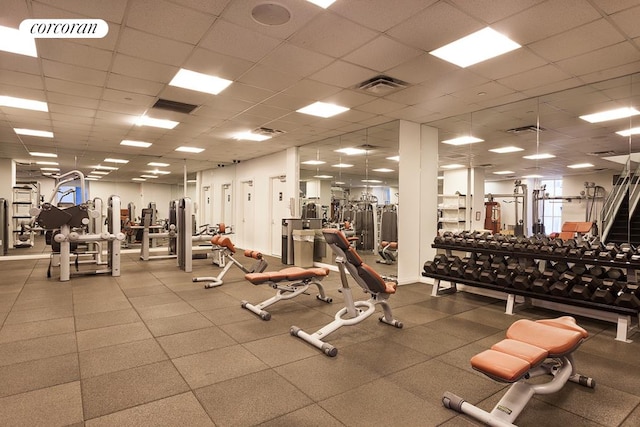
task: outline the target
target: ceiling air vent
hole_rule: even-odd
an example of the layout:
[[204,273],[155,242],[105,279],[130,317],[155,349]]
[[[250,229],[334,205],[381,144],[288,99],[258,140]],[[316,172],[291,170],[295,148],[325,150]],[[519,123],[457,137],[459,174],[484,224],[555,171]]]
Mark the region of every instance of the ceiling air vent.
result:
[[159,98],[157,102],[151,107],[181,113],[188,114],[195,110],[198,106],[197,105],[185,103]]
[[508,129],[506,131],[507,133],[518,134],[529,132],[531,132],[535,133],[538,131],[542,132],[546,130],[545,128],[539,127],[535,125],[527,125],[529,126],[525,126]]
[[252,132],[252,133],[265,136],[274,137],[285,133],[285,131],[279,130],[264,127],[260,127],[256,129]]
[[618,154],[614,151],[608,150],[609,151],[590,152],[586,153],[587,155],[594,156],[599,156],[597,157],[606,156],[613,156]]
[[355,86],[355,89],[365,91],[371,94],[383,96],[393,91],[408,87],[408,83],[385,75],[378,75]]

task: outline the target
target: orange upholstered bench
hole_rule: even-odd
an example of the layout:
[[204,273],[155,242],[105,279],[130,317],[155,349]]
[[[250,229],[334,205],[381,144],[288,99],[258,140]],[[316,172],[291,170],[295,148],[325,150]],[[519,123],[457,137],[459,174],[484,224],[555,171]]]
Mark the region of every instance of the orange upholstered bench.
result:
[[[507,329],[506,338],[471,358],[471,366],[496,381],[513,383],[508,391],[491,412],[487,412],[465,401],[452,393],[446,392],[443,397],[443,406],[469,415],[487,424],[500,426],[511,425],[534,394],[550,394],[559,391],[569,380],[588,387],[596,387],[593,379],[577,374],[573,365],[572,354],[590,334],[584,329],[577,325],[573,317],[564,316],[554,319],[547,319],[535,321],[527,320],[518,320]],[[539,375],[550,375],[553,379],[545,383],[536,382],[532,384],[525,381]]]

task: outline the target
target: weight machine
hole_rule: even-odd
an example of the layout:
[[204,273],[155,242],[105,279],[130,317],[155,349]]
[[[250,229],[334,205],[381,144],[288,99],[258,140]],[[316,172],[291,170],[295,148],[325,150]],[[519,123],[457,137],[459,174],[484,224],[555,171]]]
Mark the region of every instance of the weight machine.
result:
[[527,184],[522,183],[520,179],[519,180],[514,181],[514,190],[512,194],[504,193],[506,194],[499,194],[489,193],[484,196],[492,203],[497,197],[506,198],[512,197],[513,201],[503,200],[503,202],[508,204],[513,203],[515,204],[515,217],[514,236],[524,236],[527,230],[527,224],[526,220],[527,216],[528,197],[527,192]]

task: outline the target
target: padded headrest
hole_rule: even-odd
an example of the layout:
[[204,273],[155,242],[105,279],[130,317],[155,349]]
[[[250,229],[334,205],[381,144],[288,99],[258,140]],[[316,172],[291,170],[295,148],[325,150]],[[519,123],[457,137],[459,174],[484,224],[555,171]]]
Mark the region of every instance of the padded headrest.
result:
[[344,234],[340,230],[336,229],[323,229],[322,232],[325,238],[325,240],[329,245],[334,244],[343,250],[347,250],[350,246],[349,242]]

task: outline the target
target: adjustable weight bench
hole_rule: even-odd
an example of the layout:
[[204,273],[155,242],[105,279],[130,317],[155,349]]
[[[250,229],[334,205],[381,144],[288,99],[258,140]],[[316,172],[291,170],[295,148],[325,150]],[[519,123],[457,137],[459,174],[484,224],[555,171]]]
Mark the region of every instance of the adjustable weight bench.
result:
[[[306,332],[295,326],[290,329],[291,334],[298,337],[320,349],[327,355],[332,357],[337,355],[337,348],[330,344],[323,341],[324,338],[341,327],[354,325],[363,321],[375,312],[375,305],[381,305],[384,314],[378,319],[382,322],[400,328],[404,327],[402,323],[393,318],[388,299],[396,290],[397,283],[385,281],[379,274],[363,261],[342,232],[336,229],[322,229],[326,243],[329,244],[336,257],[336,262],[339,269],[342,287],[340,290],[344,296],[346,306],[336,313],[333,321],[312,334]],[[346,273],[347,271],[363,290],[371,296],[367,301],[354,301],[348,282]]]
[[289,267],[278,271],[249,273],[245,275],[245,279],[255,285],[267,284],[277,290],[276,295],[256,305],[251,304],[245,300],[240,303],[242,307],[258,315],[264,320],[270,320],[271,314],[264,309],[282,300],[292,299],[301,294],[305,293],[311,285],[315,285],[318,289],[317,299],[328,303],[332,303],[332,299],[326,296],[324,289],[320,281],[329,274],[329,269],[325,268],[311,268]]
[[[575,319],[569,315],[554,319],[547,319],[535,321],[527,320],[519,320],[513,323],[507,331],[505,339],[471,358],[471,366],[494,380],[513,384],[491,412],[487,412],[467,402],[463,399],[449,392],[444,393],[442,400],[444,406],[470,416],[490,426],[514,426],[513,423],[532,397],[537,394],[543,395],[557,392],[569,381],[595,389],[595,381],[591,378],[576,374],[572,354],[588,336],[588,332],[576,324]],[[538,382],[534,384],[525,381],[531,378],[547,374],[553,377],[550,381],[543,383]]]
[[220,235],[215,235],[211,238],[211,242],[214,246],[214,251],[218,253],[221,259],[231,261],[229,262],[224,261],[220,264],[225,268],[215,277],[198,277],[192,278],[193,282],[207,282],[204,287],[209,288],[220,286],[223,284],[223,278],[230,268],[234,265],[241,269],[245,273],[260,273],[265,270],[268,264],[260,252],[248,250],[244,250],[245,257],[252,258],[257,261],[248,269],[232,256],[236,253],[236,249],[229,237]]

